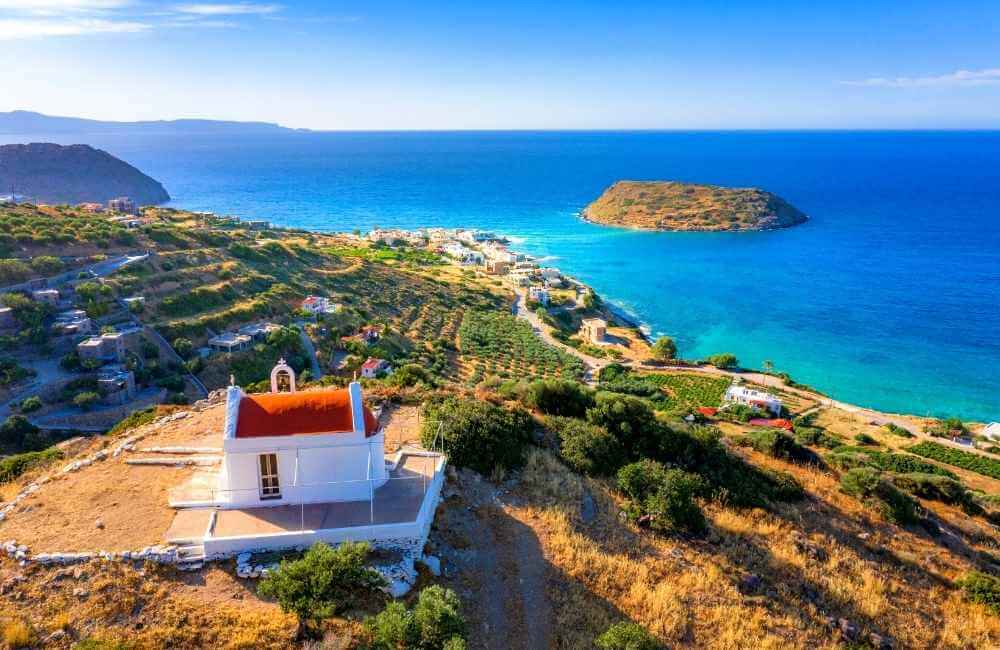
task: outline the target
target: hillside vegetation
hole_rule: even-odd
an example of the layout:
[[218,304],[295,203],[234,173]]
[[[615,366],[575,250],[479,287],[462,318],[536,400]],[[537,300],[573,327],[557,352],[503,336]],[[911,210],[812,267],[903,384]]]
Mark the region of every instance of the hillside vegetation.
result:
[[757,188],[733,188],[669,181],[619,181],[606,190],[599,198],[585,208],[582,215],[586,220],[601,224],[648,230],[681,231],[728,231],[767,230],[794,226],[807,220],[807,216],[778,196]]

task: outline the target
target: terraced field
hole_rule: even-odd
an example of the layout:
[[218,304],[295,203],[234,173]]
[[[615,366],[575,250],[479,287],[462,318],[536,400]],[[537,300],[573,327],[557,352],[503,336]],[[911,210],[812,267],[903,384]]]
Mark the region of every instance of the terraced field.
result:
[[462,354],[463,377],[469,384],[475,384],[490,376],[496,376],[502,379],[527,379],[549,377],[580,378],[585,370],[583,363],[577,358],[544,343],[534,334],[529,324],[503,312],[487,312],[476,310],[467,310],[459,330],[460,350]]

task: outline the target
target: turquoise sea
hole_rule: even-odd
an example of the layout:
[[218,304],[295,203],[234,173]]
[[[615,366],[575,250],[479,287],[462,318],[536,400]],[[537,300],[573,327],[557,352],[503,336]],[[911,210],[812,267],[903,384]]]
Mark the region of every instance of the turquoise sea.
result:
[[[758,369],[764,360],[838,399],[883,410],[991,421],[1000,417],[1000,132],[436,132],[432,133],[294,133],[264,136],[0,136],[4,141],[86,142],[122,157],[164,183],[177,206],[272,220],[276,224],[325,230],[383,227],[466,226],[490,229],[512,236],[523,251],[545,257],[636,316],[654,333],[674,336],[685,358],[733,351],[745,366]],[[780,194],[812,217],[805,226],[775,232],[718,234],[632,232],[583,223],[578,211],[617,179],[672,179],[735,186],[758,186]]]

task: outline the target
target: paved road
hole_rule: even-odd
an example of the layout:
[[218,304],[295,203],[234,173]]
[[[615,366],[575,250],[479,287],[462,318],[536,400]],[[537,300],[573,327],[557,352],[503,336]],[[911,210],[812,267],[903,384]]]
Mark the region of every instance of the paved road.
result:
[[[614,362],[606,359],[600,359],[586,354],[554,338],[549,331],[548,326],[544,324],[536,313],[528,309],[526,305],[525,291],[520,289],[517,293],[517,299],[514,309],[516,316],[525,320],[531,325],[535,333],[546,343],[578,358],[584,363],[587,368],[584,378],[588,384],[597,384],[597,376],[601,369]],[[618,362],[627,366],[627,362]]]
[[104,277],[127,265],[147,259],[150,254],[146,253],[141,255],[130,255],[117,257],[93,264],[89,266],[61,273],[57,275],[38,279],[5,287],[0,287],[0,292],[9,292],[27,289],[34,282],[43,279],[46,287],[55,287],[78,278],[81,272],[89,272],[97,277]]
[[304,326],[300,324],[299,334],[302,344],[308,354],[311,366],[311,370],[312,380],[319,380],[323,375],[321,366],[318,361],[315,347],[305,330]]

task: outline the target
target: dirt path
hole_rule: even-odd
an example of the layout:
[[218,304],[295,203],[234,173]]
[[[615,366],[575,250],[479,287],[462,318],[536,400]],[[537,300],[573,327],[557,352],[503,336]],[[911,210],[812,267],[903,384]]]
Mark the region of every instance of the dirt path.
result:
[[439,513],[434,542],[445,563],[454,566],[453,587],[464,592],[462,600],[471,606],[467,613],[472,640],[471,647],[489,650],[536,650],[550,647],[552,612],[547,593],[550,567],[542,552],[540,541],[531,528],[519,519],[519,511],[498,501],[496,487],[481,479],[471,479],[464,471],[443,511]]

